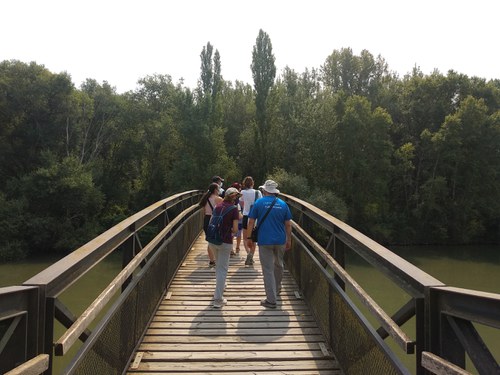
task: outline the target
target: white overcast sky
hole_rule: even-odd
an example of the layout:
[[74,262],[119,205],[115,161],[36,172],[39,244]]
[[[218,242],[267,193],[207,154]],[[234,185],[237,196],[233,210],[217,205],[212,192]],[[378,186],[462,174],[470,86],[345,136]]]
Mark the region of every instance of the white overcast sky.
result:
[[109,82],[120,93],[135,89],[137,80],[151,74],[169,74],[176,84],[182,77],[187,87],[194,88],[200,75],[200,52],[209,41],[221,54],[222,74],[226,80],[252,83],[250,66],[252,50],[260,28],[269,34],[279,74],[286,65],[300,73],[307,68],[319,68],[333,50],[348,47],[357,55],[364,49],[387,60],[390,69],[402,76],[417,66],[427,75],[436,69],[445,74],[451,69],[464,74],[490,79],[500,78],[500,0],[479,0],[463,2],[452,0],[305,0],[301,1],[291,0],[136,0],[6,0],[0,2],[0,61],[14,59],[26,62],[35,61],[55,73],[67,71],[77,87],[87,78]]

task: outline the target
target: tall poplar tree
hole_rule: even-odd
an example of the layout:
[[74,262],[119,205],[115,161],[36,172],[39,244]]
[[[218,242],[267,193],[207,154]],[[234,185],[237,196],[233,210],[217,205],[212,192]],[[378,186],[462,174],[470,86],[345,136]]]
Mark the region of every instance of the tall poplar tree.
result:
[[261,29],[256,40],[256,45],[253,47],[251,68],[254,82],[254,86],[256,93],[255,97],[256,109],[256,148],[259,152],[259,164],[262,168],[259,173],[261,178],[268,170],[269,165],[267,158],[268,154],[267,149],[270,124],[267,112],[267,99],[274,82],[276,74],[275,59],[273,54],[271,41],[269,35]]
[[218,50],[213,51],[213,47],[209,41],[206,46],[204,46],[200,55],[201,61],[201,70],[199,84],[199,101],[202,105],[201,119],[208,124],[209,128],[213,130],[213,128],[221,124],[221,108],[217,108],[218,104],[218,96],[222,89],[222,85],[223,81],[221,71],[221,58]]
[[213,46],[208,42],[206,46],[204,46],[200,55],[201,61],[201,72],[200,83],[203,96],[207,96],[211,94],[213,83],[213,64],[212,60]]
[[221,65],[221,61],[219,53],[217,49],[214,54],[213,63],[213,74],[212,95],[212,99],[215,101],[221,89],[222,82]]
[[201,61],[200,72],[200,78],[198,86],[198,103],[200,110],[200,122],[212,130],[213,125],[211,120],[212,108],[213,107],[212,100],[212,92],[214,79],[213,58],[212,60],[213,51],[213,47],[209,41],[203,48],[200,57]]
[[211,98],[212,104],[211,113],[211,117],[210,119],[212,128],[216,126],[222,126],[222,122],[223,112],[221,100],[220,96],[222,89],[223,80],[221,72],[221,61],[219,51],[215,50],[213,61],[213,80],[211,92]]

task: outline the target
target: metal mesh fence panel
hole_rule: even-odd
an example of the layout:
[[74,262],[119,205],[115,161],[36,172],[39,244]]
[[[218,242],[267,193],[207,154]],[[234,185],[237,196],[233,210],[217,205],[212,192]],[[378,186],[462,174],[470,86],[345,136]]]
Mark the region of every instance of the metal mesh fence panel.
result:
[[377,338],[374,333],[369,331],[368,324],[348,299],[341,289],[334,286],[330,286],[329,300],[332,313],[331,326],[331,342],[332,348],[342,366],[346,374],[396,374],[407,373],[401,365],[396,365],[397,359],[390,352],[377,342]]
[[76,374],[121,374],[123,365],[127,361],[131,351],[135,345],[135,338],[134,328],[136,319],[137,303],[137,295],[140,291],[134,288],[122,302],[119,308],[115,310],[113,315],[107,320],[105,325],[99,328],[100,332],[96,333],[98,337],[73,368],[66,372]]
[[318,272],[317,264],[312,259],[309,253],[305,251],[301,251],[300,254],[301,274],[301,279],[300,283],[302,288],[302,292],[310,308],[327,339],[330,340],[329,317],[328,285],[328,281],[322,274],[322,272]]
[[177,229],[174,236],[164,243],[148,261],[134,279],[127,289],[120,297],[103,321],[98,327],[72,364],[66,369],[65,373],[88,375],[103,374],[110,375],[123,373],[140,338],[143,334],[153,314],[169,283],[197,235],[201,231],[202,220],[200,215],[194,215],[190,219]]
[[[288,262],[294,262],[291,272],[299,283],[303,295],[329,343],[345,374],[379,374],[383,375],[408,373],[405,368],[377,335],[363,316],[338,285],[334,282],[333,277],[308,250],[296,244],[294,249],[295,253],[290,253],[287,258]],[[300,264],[300,272],[296,270],[297,264]]]

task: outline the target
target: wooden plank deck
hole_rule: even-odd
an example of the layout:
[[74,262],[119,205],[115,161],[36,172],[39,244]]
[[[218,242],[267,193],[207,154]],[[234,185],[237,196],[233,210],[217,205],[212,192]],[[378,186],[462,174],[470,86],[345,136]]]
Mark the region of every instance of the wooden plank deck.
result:
[[208,268],[208,258],[206,252],[206,243],[201,236],[191,250],[186,260],[176,275],[147,332],[127,373],[131,375],[150,374],[238,374],[246,373],[271,375],[276,374],[342,374],[305,302],[297,297],[297,286],[287,270],[284,275],[282,291],[276,311],[260,306],[260,301],[265,298],[262,274],[257,251],[255,255],[255,265],[244,266],[245,255],[243,247],[239,256],[231,258],[225,295],[229,303],[220,309],[211,308],[211,304],[215,283],[215,271]]

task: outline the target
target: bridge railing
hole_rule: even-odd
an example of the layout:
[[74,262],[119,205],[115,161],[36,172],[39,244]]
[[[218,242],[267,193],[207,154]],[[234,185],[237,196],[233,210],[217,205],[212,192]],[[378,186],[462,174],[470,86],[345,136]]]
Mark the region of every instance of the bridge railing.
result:
[[[339,220],[308,203],[287,195],[281,196],[292,208],[294,216],[292,250],[287,253],[287,264],[339,361],[345,373],[396,374],[410,373],[404,357],[411,358],[416,374],[464,374],[466,355],[480,374],[500,374],[497,363],[476,329],[476,324],[500,329],[500,295],[449,287]],[[0,288],[0,373],[12,370],[12,374],[22,373],[28,367],[33,374],[40,372],[52,373],[54,354],[70,358],[63,372],[71,374],[84,373],[121,374],[131,357],[133,350],[174,274],[202,229],[203,215],[197,204],[203,192],[192,191],[178,194],[156,203],[125,220],[18,287]],[[122,270],[82,314],[75,315],[58,297],[107,256],[119,250],[123,253]],[[351,275],[346,259],[351,253],[356,254],[390,280],[406,297],[394,313],[387,312]],[[54,338],[54,328],[56,321],[68,328],[61,336]],[[414,324],[411,334],[400,327]],[[70,347],[77,347],[77,354],[67,354]]]
[[[452,374],[454,366],[464,369],[466,354],[470,357],[475,368],[481,374],[499,373],[497,363],[475,329],[473,321],[499,328],[500,295],[449,288],[441,282],[343,222],[304,201],[288,195],[281,195],[291,208],[294,217],[292,250],[287,253],[287,265],[297,281],[306,300],[309,304],[341,365],[346,373],[394,374],[412,372],[419,374],[437,373]],[[394,287],[385,293],[394,293],[394,288],[400,290],[404,302],[392,313],[386,312],[350,274],[346,258],[351,259],[354,253],[392,282]],[[476,307],[463,307],[472,302]],[[388,338],[392,339],[393,345],[389,346]]]
[[4,374],[18,365],[23,363],[29,359],[34,358],[39,353],[40,347],[40,342],[35,339],[27,341],[26,338],[30,332],[36,332],[38,328],[38,318],[39,296],[38,289],[35,287],[14,286],[10,287],[0,288],[0,374]]
[[[481,330],[495,331],[494,339],[498,344],[500,337],[500,295],[472,290],[452,287],[437,287],[427,290],[429,333],[429,352],[439,355],[452,365],[458,366],[463,370],[466,366],[466,355],[479,374],[500,374],[500,367],[498,363],[500,356],[498,349],[494,356],[480,334]],[[439,360],[433,360],[432,356],[428,355],[423,366],[430,370],[443,367]]]
[[[203,217],[198,205],[202,192],[190,191],[175,195],[158,202],[128,218],[25,282],[22,287],[0,288],[0,334],[5,331],[1,341],[7,350],[0,350],[0,362],[5,367],[3,373],[43,353],[47,354],[50,360],[46,372],[52,374],[54,355],[63,356],[80,340],[77,354],[73,356],[63,373],[102,373],[110,374],[122,372],[162,295],[185,255],[201,231]],[[59,298],[63,292],[70,291],[72,285],[108,256],[118,251],[122,252],[122,269],[114,279],[88,307],[85,311],[77,316]],[[54,338],[54,328],[57,321],[67,328],[60,338]],[[2,330],[1,322],[7,327]]]

